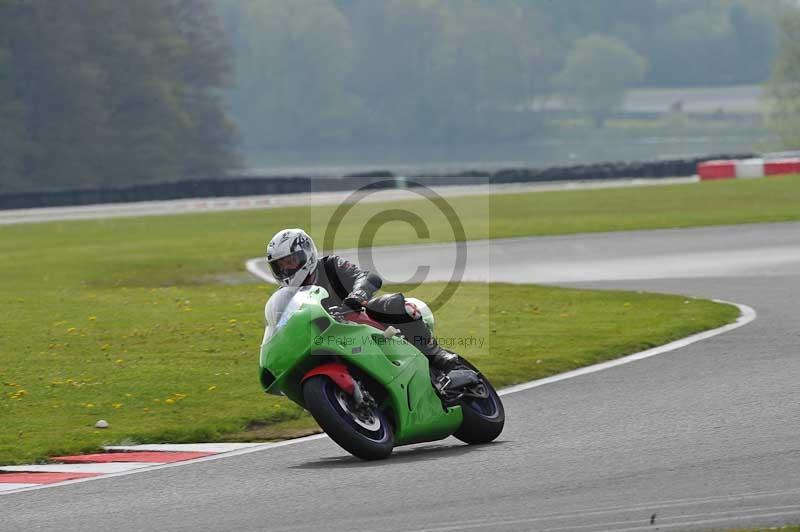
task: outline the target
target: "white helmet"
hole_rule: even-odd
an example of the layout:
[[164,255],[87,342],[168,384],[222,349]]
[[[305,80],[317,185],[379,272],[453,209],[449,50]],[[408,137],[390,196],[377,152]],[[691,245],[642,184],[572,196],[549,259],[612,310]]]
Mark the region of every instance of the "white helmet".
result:
[[286,229],[277,233],[268,244],[266,258],[271,271],[277,282],[284,287],[299,287],[316,268],[318,260],[318,255],[316,247],[310,236],[301,229]]

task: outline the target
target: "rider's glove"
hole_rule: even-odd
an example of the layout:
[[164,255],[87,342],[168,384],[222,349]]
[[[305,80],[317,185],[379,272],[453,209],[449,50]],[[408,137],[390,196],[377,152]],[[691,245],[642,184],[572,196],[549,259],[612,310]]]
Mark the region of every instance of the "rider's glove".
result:
[[368,299],[367,294],[363,291],[358,290],[351,293],[343,300],[343,304],[347,307],[353,310],[358,311],[362,309],[366,304]]

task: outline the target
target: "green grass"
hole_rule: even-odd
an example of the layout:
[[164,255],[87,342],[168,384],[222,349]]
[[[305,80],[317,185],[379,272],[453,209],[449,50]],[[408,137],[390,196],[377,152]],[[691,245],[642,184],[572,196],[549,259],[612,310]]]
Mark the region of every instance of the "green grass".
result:
[[[270,289],[262,285],[209,285],[162,288],[71,288],[43,292],[32,298],[19,297],[5,306],[0,372],[0,463],[27,463],[62,453],[93,450],[103,443],[172,441],[180,442],[251,438],[260,434],[240,434],[249,427],[270,427],[276,437],[274,422],[295,420],[286,430],[314,427],[289,401],[262,394],[257,381],[257,354],[262,332],[261,313]],[[456,348],[478,364],[499,386],[530,380],[632,352],[731,321],[739,313],[734,307],[671,296],[613,292],[597,292],[526,286],[464,284],[439,314],[439,335],[446,338],[466,336],[486,343]],[[441,286],[428,284],[413,293],[423,298],[432,296]],[[92,427],[99,418],[108,420],[112,428],[100,431]]]
[[[94,286],[146,286],[209,282],[209,276],[240,272],[244,259],[262,254],[267,240],[280,228],[295,226],[307,228],[320,244],[335,207],[295,208],[120,219],[7,226],[0,229],[0,273],[15,284],[26,283],[35,290],[82,284]],[[656,187],[509,194],[448,199],[460,219],[468,239],[497,238],[625,230],[667,228],[800,220],[800,175],[756,180],[742,180]],[[453,241],[453,233],[446,218],[426,201],[393,202],[389,207],[417,213],[426,223],[431,233],[421,240],[410,226],[401,222],[388,223],[377,230],[375,245]],[[368,221],[387,208],[387,204],[360,204],[343,221],[334,243],[338,248],[357,246],[362,229],[376,227]],[[81,262],[81,268],[62,268],[63,263]]]
[[[256,284],[241,270],[244,259],[261,254],[265,241],[282,226],[306,226],[319,238],[332,208],[292,209],[10,226],[0,228],[0,275],[3,280],[0,314],[0,463],[24,463],[61,453],[91,450],[104,443],[241,439],[303,433],[312,426],[299,409],[285,401],[263,396],[256,380],[256,358],[262,332],[262,309],[270,288]],[[481,336],[487,344],[456,349],[473,359],[499,386],[541,377],[635,351],[731,321],[738,312],[732,307],[678,297],[627,293],[579,291],[554,288],[466,284],[438,314],[441,336]],[[562,192],[451,199],[462,220],[468,239],[800,219],[800,177],[634,189]],[[361,204],[343,222],[336,246],[354,246],[361,228],[386,205]],[[392,203],[420,214],[430,225],[429,241],[446,241],[454,238],[445,219],[423,203]],[[377,231],[377,245],[417,241],[408,226],[395,221]],[[427,300],[442,287],[428,284],[414,293]],[[102,417],[112,426],[103,432],[92,427]]]

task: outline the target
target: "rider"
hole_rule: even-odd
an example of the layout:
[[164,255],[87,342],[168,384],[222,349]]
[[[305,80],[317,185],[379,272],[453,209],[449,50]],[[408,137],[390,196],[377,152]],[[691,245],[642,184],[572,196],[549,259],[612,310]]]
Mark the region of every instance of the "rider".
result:
[[382,286],[382,279],[375,274],[360,269],[352,263],[336,255],[330,255],[319,258],[315,244],[309,235],[300,229],[283,229],[273,237],[267,247],[267,262],[276,281],[283,287],[296,287],[314,285],[324,287],[330,296],[322,302],[326,308],[342,305],[356,311],[364,308],[372,318],[383,323],[394,325],[402,332],[406,339],[421,351],[429,360],[432,366],[445,371],[452,369],[458,361],[458,355],[445,350],[439,345],[429,329],[417,312],[410,312],[414,307],[407,307],[403,293],[388,294],[373,298],[373,294]]

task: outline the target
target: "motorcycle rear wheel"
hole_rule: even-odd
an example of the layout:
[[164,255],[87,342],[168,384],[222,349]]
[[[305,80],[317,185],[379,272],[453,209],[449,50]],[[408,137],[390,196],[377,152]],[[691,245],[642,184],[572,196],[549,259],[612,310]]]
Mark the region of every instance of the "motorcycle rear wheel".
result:
[[462,358],[461,363],[466,367],[475,371],[479,374],[488,394],[488,398],[464,397],[461,401],[463,420],[461,426],[452,436],[468,444],[484,444],[495,440],[501,433],[504,427],[505,418],[504,409],[501,399],[492,385],[480,372],[477,368]]
[[305,406],[323,430],[341,447],[355,456],[364,460],[377,460],[384,459],[391,455],[394,445],[394,434],[386,416],[377,408],[370,408],[367,413],[356,411],[352,399],[329,378],[323,375],[318,375],[307,380],[303,386],[303,393]]

